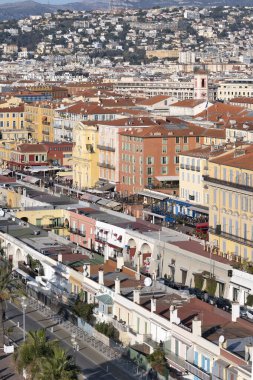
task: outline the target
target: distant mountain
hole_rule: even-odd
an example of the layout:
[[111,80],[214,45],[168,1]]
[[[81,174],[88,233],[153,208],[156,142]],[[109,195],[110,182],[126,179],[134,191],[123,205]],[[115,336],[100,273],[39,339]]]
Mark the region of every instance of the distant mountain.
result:
[[[42,1],[48,1],[46,0],[42,0],[38,2],[28,0],[26,1],[5,3],[0,5],[0,20],[15,19],[20,19],[32,15],[39,15],[46,13],[54,12],[58,10],[75,10],[80,11],[85,10],[108,9],[109,5],[109,0],[83,0],[78,2],[68,3],[63,3],[68,0],[56,0],[60,4],[50,4],[50,2],[54,0],[49,0],[47,4]],[[122,0],[111,0],[112,7],[131,8],[150,8],[160,6],[160,7],[173,6],[205,6],[203,7],[212,6],[237,5],[241,6],[252,5],[252,0]]]

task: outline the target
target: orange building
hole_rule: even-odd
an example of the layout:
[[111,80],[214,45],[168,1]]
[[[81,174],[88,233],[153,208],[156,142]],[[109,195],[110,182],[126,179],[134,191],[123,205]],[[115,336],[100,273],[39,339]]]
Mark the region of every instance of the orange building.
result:
[[179,178],[179,153],[199,147],[203,142],[203,134],[206,130],[201,127],[193,125],[188,125],[177,119],[173,122],[167,122],[159,121],[160,124],[146,128],[129,128],[119,133],[119,182],[117,185],[117,191],[124,195],[129,195],[141,191],[146,187],[154,188],[163,184],[178,184]]

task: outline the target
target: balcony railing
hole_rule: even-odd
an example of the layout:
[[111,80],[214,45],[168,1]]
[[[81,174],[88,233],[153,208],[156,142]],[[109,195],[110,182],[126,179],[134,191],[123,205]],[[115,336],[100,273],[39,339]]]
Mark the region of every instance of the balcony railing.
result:
[[111,147],[103,145],[97,145],[97,147],[98,149],[108,151],[115,152],[115,148],[113,147]]
[[248,185],[239,183],[231,182],[215,178],[208,176],[203,176],[204,181],[211,183],[215,183],[222,186],[226,186],[228,187],[235,188],[247,191],[252,193],[253,191],[253,187]]
[[202,380],[209,380],[211,379],[211,375],[204,371],[204,370],[200,368],[196,365],[187,361],[186,360],[185,366],[186,370],[195,376]]
[[185,169],[190,170],[190,165],[185,165]]
[[50,126],[50,122],[44,121],[41,123],[46,126]]
[[86,235],[85,231],[80,230],[76,228],[69,228],[69,232],[71,232],[73,234],[79,235],[83,237],[86,237]]
[[97,242],[106,243],[107,240],[105,238],[98,235],[97,236],[96,234],[95,239]]
[[185,169],[185,165],[184,164],[180,164],[180,168],[183,169]]
[[102,162],[99,162],[98,165],[100,167],[106,168],[110,169],[115,170],[115,166],[113,165]]
[[253,248],[253,241],[248,239],[243,238],[229,233],[221,231],[222,232],[217,232],[215,228],[209,227],[209,233],[211,233],[217,236],[220,236],[232,241],[248,246]]

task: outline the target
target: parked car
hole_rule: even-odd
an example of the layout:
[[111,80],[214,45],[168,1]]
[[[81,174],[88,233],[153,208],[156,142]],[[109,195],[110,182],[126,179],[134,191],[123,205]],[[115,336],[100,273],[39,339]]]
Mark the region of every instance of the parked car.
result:
[[252,321],[253,319],[253,310],[247,310],[247,318],[251,319]]
[[229,312],[230,312],[232,308],[232,304],[231,303],[228,299],[222,297],[218,297],[216,301],[216,305],[217,307]]
[[240,308],[240,317],[247,317],[247,311],[248,311],[246,307],[242,306]]

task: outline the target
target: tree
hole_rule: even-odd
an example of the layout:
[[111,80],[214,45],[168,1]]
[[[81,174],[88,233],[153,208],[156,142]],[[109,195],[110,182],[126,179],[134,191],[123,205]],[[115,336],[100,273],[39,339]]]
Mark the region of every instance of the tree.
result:
[[78,374],[80,373],[80,369],[76,365],[72,356],[68,355],[65,351],[57,345],[53,348],[53,352],[51,357],[43,357],[41,361],[40,372],[36,379],[41,380],[73,380],[78,379]]
[[150,364],[152,368],[162,375],[167,375],[167,369],[165,356],[163,351],[161,348],[157,348],[152,354],[148,355],[147,359]]
[[36,331],[29,331],[26,341],[22,344],[14,354],[14,360],[16,364],[18,372],[22,374],[24,369],[27,374],[29,379],[35,379],[36,375],[40,369],[41,362],[41,358],[45,356],[51,356],[54,343],[55,345],[57,341],[48,341],[46,335],[46,331],[43,329]]
[[77,316],[83,319],[87,322],[92,322],[93,318],[93,309],[95,305],[93,304],[87,304],[81,301],[82,300],[77,300],[73,306],[72,310]]
[[21,293],[18,286],[17,285],[17,280],[13,278],[12,273],[12,269],[11,265],[7,260],[3,259],[0,262],[0,347],[4,347],[3,346],[5,342],[4,335],[5,337],[4,326],[6,302],[8,299],[12,298]]
[[43,329],[36,331],[30,331],[25,342],[21,344],[14,354],[14,359],[19,373],[21,373],[25,370],[27,378],[30,380],[74,380],[78,378],[79,369],[75,364],[74,359],[69,355],[59,346],[59,342],[55,340],[48,340],[46,336],[46,331]]

